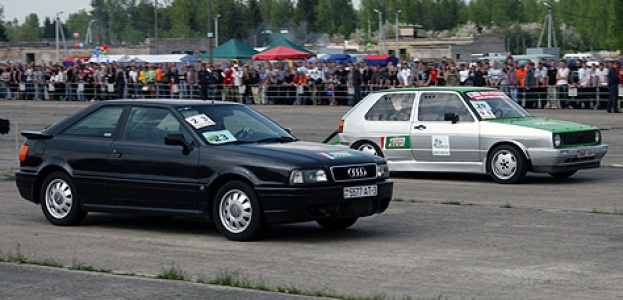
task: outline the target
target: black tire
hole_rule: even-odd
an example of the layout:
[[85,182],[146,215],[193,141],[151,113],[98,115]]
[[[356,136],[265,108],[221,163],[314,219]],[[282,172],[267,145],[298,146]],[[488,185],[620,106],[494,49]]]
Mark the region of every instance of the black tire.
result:
[[355,224],[358,219],[357,217],[352,217],[348,218],[332,218],[317,220],[317,223],[322,227],[327,230],[342,230],[348,228],[353,225]]
[[362,141],[364,142],[358,142],[353,144],[351,148],[362,152],[383,157],[384,157],[382,152],[380,148],[374,143],[366,141]]
[[249,241],[257,238],[263,230],[264,226],[263,221],[263,214],[260,206],[254,191],[248,184],[240,181],[232,181],[223,185],[216,194],[213,204],[213,213],[216,226],[220,233],[228,239],[236,241]]
[[525,176],[528,169],[528,162],[524,155],[517,147],[509,145],[500,145],[493,149],[490,154],[488,160],[489,173],[496,182],[504,184],[519,183]]
[[572,176],[577,173],[577,170],[573,170],[575,171],[556,172],[549,173],[549,175],[556,179],[563,179],[568,178]]
[[55,225],[64,226],[76,225],[82,222],[88,213],[82,210],[79,196],[70,176],[62,172],[53,172],[46,177],[42,184],[40,195],[40,204],[44,215],[49,222]]

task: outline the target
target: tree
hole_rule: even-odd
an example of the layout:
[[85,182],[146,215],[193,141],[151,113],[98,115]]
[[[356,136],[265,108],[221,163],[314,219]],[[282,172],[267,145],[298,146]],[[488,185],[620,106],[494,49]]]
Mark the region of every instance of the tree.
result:
[[[86,10],[80,10],[79,12],[70,14],[67,19],[66,23],[67,29],[71,34],[75,33],[79,33],[82,38],[86,37],[87,30],[91,17]],[[73,36],[72,34],[71,36],[66,36],[71,39]]]
[[0,41],[8,41],[8,37],[4,23],[4,8],[1,4],[0,7]]
[[318,30],[324,33],[327,33],[331,35],[340,34],[347,38],[350,34],[354,32],[357,22],[357,16],[352,4],[351,0],[320,0],[316,8],[316,15],[319,16],[315,25]]
[[256,47],[260,41],[259,38],[261,33],[265,28],[265,26],[262,17],[260,5],[258,0],[249,0],[247,4],[247,11],[246,16],[247,24],[247,28],[249,28],[249,44]]
[[315,32],[315,24],[317,17],[315,13],[315,8],[318,4],[320,0],[298,0],[294,12],[293,20],[295,24],[305,28],[306,32]]
[[20,25],[16,18],[11,26],[11,34],[10,39],[14,41],[38,41],[41,37],[41,30],[37,14],[31,12],[25,19],[24,24]]
[[47,39],[51,39],[55,38],[55,27],[56,29],[55,23],[49,18],[51,17],[46,17],[43,24],[41,37]]

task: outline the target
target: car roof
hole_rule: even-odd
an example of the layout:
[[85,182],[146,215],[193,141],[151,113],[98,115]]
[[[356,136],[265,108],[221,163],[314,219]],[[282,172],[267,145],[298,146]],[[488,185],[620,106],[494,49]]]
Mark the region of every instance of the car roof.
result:
[[139,100],[131,99],[122,99],[118,100],[110,100],[99,102],[100,105],[151,105],[164,106],[175,107],[213,105],[243,105],[238,103],[232,102],[221,101],[205,100],[198,100],[176,99],[143,99]]
[[498,89],[485,87],[464,87],[460,86],[456,87],[442,87],[429,87],[411,88],[389,89],[381,90],[377,92],[391,92],[420,91],[454,91],[463,93],[467,92],[480,91],[499,91]]

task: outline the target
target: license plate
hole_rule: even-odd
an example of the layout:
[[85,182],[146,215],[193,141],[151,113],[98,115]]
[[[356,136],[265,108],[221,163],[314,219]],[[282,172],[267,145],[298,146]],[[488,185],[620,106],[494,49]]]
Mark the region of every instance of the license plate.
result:
[[375,185],[371,185],[369,186],[345,187],[343,191],[344,199],[350,199],[355,198],[368,197],[377,196],[377,186]]
[[576,157],[579,158],[591,157],[595,156],[595,149],[584,149],[582,150],[578,150],[577,153]]

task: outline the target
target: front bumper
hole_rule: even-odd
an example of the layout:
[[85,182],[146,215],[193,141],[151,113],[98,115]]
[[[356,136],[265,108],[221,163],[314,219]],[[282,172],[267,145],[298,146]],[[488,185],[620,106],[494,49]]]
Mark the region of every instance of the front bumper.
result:
[[[323,219],[331,217],[362,217],[384,212],[388,207],[392,197],[393,189],[393,182],[388,179],[382,182],[356,183],[345,185],[336,185],[317,187],[256,187],[257,195],[264,211],[267,224],[274,224],[309,221]],[[344,199],[343,192],[343,187],[359,186],[377,184],[377,196],[351,199]]]
[[527,152],[532,164],[532,171],[537,172],[557,172],[572,171],[591,168],[599,168],[601,160],[607,152],[609,145],[603,145],[573,147],[556,149],[548,148],[528,148]]

